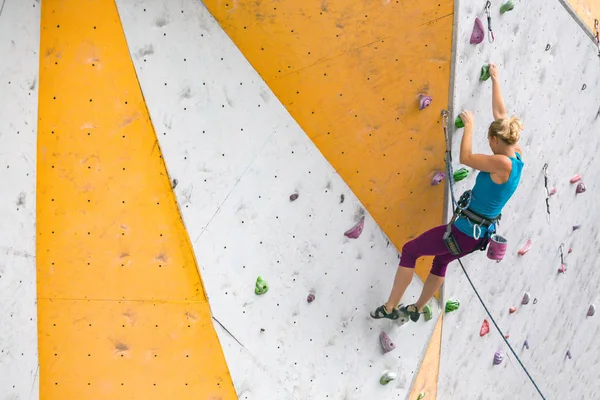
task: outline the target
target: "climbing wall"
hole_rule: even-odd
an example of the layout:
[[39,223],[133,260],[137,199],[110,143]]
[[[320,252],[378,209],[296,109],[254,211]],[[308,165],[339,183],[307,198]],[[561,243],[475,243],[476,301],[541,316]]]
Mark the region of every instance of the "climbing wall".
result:
[[[505,209],[499,232],[509,239],[509,252],[500,264],[490,260],[481,252],[465,258],[465,265],[476,287],[519,357],[547,399],[596,399],[600,395],[597,370],[597,338],[600,331],[600,316],[586,317],[590,304],[599,305],[600,272],[597,257],[600,252],[600,234],[596,221],[600,220],[600,209],[595,206],[600,184],[598,177],[600,160],[597,156],[600,145],[600,60],[596,45],[559,2],[534,1],[518,2],[514,10],[500,16],[499,3],[494,2],[491,14],[496,41],[492,44],[486,39],[479,45],[468,44],[475,18],[479,16],[487,27],[483,2],[475,4],[463,0],[457,4],[456,59],[453,81],[454,90],[452,120],[465,108],[475,112],[474,151],[488,153],[487,128],[492,120],[491,99],[491,81],[479,81],[481,66],[491,60],[499,66],[503,93],[509,114],[521,117],[525,126],[522,138],[525,166],[520,187]],[[459,267],[455,265],[446,281],[445,298],[457,297],[462,305],[458,311],[445,315],[438,399],[532,399],[540,397],[488,318]],[[550,189],[557,188],[557,193],[550,197],[550,223],[547,219],[543,166],[546,162]],[[453,130],[454,168],[459,167],[458,160],[462,130]],[[578,173],[588,190],[578,195],[570,179]],[[457,194],[473,186],[475,177],[473,173],[470,178],[455,185]],[[480,329],[485,318],[490,324],[491,332],[481,338]],[[496,351],[504,352],[504,361],[499,365],[492,365]],[[522,256],[517,253],[531,238],[532,248]],[[565,273],[558,273],[562,265],[560,246],[563,245]],[[529,304],[521,305],[525,292],[530,296]],[[509,307],[517,307],[516,313],[509,314]]]
[[0,181],[2,185],[0,192],[0,219],[2,228],[0,232],[0,392],[3,399],[38,399],[37,364],[37,331],[35,269],[36,150],[38,62],[40,7],[37,1],[0,1],[0,94]]
[[[201,3],[194,1],[122,1],[118,5],[130,50],[184,220],[194,247],[222,346],[240,399],[406,398],[440,313],[435,301],[433,305],[435,320],[402,327],[397,322],[372,320],[367,314],[387,298],[398,261],[398,252],[369,213]],[[383,356],[379,341],[380,331],[385,330],[399,348]],[[358,239],[345,238],[344,234],[364,217],[364,229]],[[389,369],[397,373],[398,378],[387,386],[379,385],[380,374]],[[267,294],[255,295],[255,283],[259,275],[270,285]],[[415,298],[422,286],[416,278],[406,295]],[[316,300],[307,303],[308,294],[313,293]]]
[[80,1],[74,0],[45,0],[42,8],[37,176],[37,267],[40,391],[40,399],[236,399],[236,394],[218,338],[189,238],[182,221],[154,129],[132,63],[116,6],[113,0]]
[[589,29],[592,35],[595,35],[600,27],[597,27],[595,21],[600,19],[600,0],[560,0],[567,8],[570,12],[574,13],[581,23],[584,29]]

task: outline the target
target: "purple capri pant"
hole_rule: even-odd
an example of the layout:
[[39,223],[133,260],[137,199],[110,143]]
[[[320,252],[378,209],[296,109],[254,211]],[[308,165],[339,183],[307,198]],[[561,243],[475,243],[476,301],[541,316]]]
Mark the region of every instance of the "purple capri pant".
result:
[[446,225],[442,225],[433,228],[425,232],[416,238],[408,242],[403,246],[399,265],[408,268],[415,268],[417,259],[423,256],[434,256],[431,270],[431,274],[445,278],[446,268],[450,262],[470,253],[476,249],[481,242],[481,239],[475,239],[465,234],[452,225],[452,233],[455,239],[463,253],[456,255],[451,254],[447,248],[443,238],[446,229]]

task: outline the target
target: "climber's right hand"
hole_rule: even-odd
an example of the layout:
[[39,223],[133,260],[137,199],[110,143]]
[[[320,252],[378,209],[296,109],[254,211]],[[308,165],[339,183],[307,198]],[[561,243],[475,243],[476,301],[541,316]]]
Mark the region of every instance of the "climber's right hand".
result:
[[474,120],[474,116],[472,112],[470,111],[464,110],[460,115],[461,118],[464,124],[464,129],[468,129],[473,127]]
[[490,75],[493,80],[497,80],[498,76],[498,69],[496,65],[492,63],[489,63],[489,69]]

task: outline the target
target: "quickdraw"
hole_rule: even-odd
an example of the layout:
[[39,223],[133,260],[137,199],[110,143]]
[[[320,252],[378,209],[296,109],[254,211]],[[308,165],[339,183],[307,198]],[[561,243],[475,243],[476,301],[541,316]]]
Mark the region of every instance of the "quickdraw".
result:
[[491,12],[491,1],[487,0],[485,9],[487,17],[488,25],[488,40],[491,44],[492,43],[496,40],[495,39],[492,27]]
[[595,19],[595,28],[596,32],[595,37],[598,47],[598,55],[600,58],[600,21],[597,19]]
[[548,170],[548,163],[545,163],[543,167],[544,177],[544,182],[546,194],[546,203],[547,221],[550,225],[550,192],[548,182],[549,182],[547,168]]

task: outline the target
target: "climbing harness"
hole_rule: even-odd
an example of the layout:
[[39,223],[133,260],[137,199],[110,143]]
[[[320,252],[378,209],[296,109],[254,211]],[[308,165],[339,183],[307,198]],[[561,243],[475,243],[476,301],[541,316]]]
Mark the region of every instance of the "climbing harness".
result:
[[[473,283],[462,262],[460,257],[457,259],[468,281],[493,324],[517,361],[520,365],[535,388],[543,400],[547,400],[544,396],[531,375],[520,359],[504,334],[497,324]],[[445,122],[443,125],[446,138],[447,147],[446,150],[446,162],[451,163],[450,148],[450,142],[447,130],[447,125]],[[449,179],[448,179],[453,205],[455,205],[453,184],[451,170],[452,169],[451,165],[447,165]],[[442,115],[447,121],[448,111],[442,109]],[[534,304],[537,303],[537,299],[534,299]]]
[[492,29],[491,14],[491,1],[487,0],[485,10],[486,11],[488,24],[488,41],[492,44],[495,40],[494,34]]
[[550,225],[550,194],[548,182],[548,173],[547,171],[548,167],[548,163],[545,163],[543,167],[544,177],[544,182],[546,194],[546,203],[547,221]]

